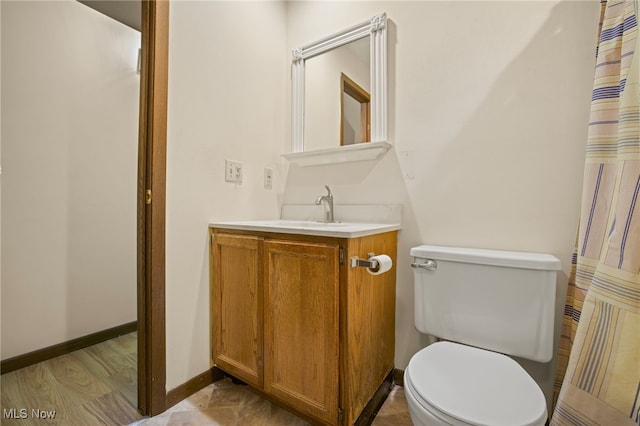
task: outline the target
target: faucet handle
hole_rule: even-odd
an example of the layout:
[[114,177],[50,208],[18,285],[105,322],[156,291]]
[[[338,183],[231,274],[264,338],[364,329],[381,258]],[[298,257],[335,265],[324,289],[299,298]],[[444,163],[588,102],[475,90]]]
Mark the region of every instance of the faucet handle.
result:
[[324,185],[324,186],[326,189],[328,193],[327,195],[330,196],[332,196],[332,193],[330,187],[328,185]]

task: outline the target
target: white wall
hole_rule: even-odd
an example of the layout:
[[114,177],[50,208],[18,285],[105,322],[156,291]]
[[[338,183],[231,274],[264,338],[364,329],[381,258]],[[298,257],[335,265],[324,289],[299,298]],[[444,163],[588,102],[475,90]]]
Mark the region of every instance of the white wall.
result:
[[[284,203],[311,204],[315,196],[323,193],[323,184],[330,184],[337,203],[376,204],[402,204],[403,226],[399,236],[396,319],[396,368],[405,368],[411,356],[429,342],[413,326],[413,286],[408,249],[422,243],[552,253],[562,260],[563,268],[559,282],[566,285],[577,225],[599,7],[597,2],[562,1],[504,2],[415,1],[411,2],[289,2],[287,49],[318,39],[385,11],[389,18],[389,94],[390,138],[395,147],[378,161],[306,168],[289,167],[284,194]],[[549,396],[556,360],[540,365],[525,364]],[[287,140],[281,149],[290,150]]]
[[[285,12],[283,3],[263,2],[174,1],[170,9],[169,76],[166,254],[167,388],[172,389],[208,369],[210,360],[209,318],[208,223],[212,221],[240,219],[278,218],[281,200],[282,176],[280,155],[286,124],[285,99],[288,83],[288,54],[285,49]],[[224,182],[224,159],[240,161],[244,167],[243,184]],[[266,190],[263,186],[263,167],[274,168],[274,189]]]
[[[430,340],[413,329],[413,295],[409,248],[422,243],[548,252],[560,257],[564,267],[559,280],[565,286],[576,231],[590,97],[598,2],[556,1],[514,2],[274,2],[200,2],[174,1],[171,7],[168,129],[167,258],[167,389],[174,388],[209,368],[208,254],[207,223],[211,220],[276,218],[282,203],[309,204],[331,184],[338,203],[403,205],[403,228],[399,237],[396,320],[396,367],[405,368],[410,357]],[[290,52],[294,48],[353,25],[383,11],[389,14],[389,92],[390,138],[395,148],[378,161],[306,168],[283,164],[278,155],[290,151],[289,123],[290,101]],[[244,162],[244,184],[238,185],[223,182],[224,158]],[[556,360],[548,364],[527,366],[549,395]],[[264,166],[275,167],[275,185],[272,191],[262,189],[262,174]]]
[[2,94],[2,256],[1,261],[2,297],[2,360],[136,320],[136,215],[137,149],[139,78],[136,72],[139,33],[75,1],[2,1]]

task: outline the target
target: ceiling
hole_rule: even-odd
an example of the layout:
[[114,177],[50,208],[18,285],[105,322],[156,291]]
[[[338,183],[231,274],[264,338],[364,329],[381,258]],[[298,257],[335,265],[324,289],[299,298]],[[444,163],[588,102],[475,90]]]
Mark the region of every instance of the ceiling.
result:
[[141,28],[141,4],[140,0],[78,0],[79,2],[88,6],[124,24],[139,31]]

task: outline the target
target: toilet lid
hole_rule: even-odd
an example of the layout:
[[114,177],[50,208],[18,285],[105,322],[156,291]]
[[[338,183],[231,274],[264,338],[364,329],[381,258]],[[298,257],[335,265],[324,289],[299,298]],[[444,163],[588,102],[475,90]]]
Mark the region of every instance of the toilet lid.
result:
[[520,365],[510,358],[501,354],[450,342],[436,342],[414,355],[407,368],[407,374],[418,397],[435,409],[460,422],[477,425],[508,426],[530,426],[544,423],[547,416],[545,397],[539,387]]

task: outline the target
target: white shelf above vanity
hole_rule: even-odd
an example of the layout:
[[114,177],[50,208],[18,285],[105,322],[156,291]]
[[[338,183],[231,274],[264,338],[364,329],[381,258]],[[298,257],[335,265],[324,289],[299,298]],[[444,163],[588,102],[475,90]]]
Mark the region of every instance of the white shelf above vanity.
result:
[[351,145],[338,148],[330,148],[326,149],[302,152],[296,152],[282,155],[292,164],[295,164],[302,167],[331,164],[359,161],[373,160],[381,157],[393,146],[387,142],[371,142]]

